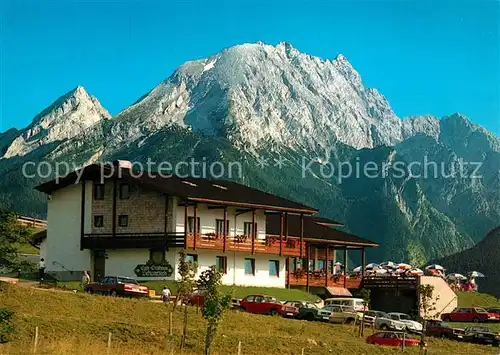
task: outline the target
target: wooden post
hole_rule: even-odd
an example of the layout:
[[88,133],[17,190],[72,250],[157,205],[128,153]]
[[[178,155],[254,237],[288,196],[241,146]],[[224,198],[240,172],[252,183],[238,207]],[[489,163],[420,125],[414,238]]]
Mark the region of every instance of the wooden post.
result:
[[345,247],[344,250],[344,288],[346,288],[347,282],[347,272],[348,268],[347,261],[347,247]]
[[184,224],[184,248],[187,249],[187,245],[188,229],[188,205],[186,200],[185,204],[184,213],[184,219],[185,217]]
[[304,218],[303,214],[300,214],[300,257],[302,260],[303,256],[303,248],[304,240],[303,242],[304,232]]
[[306,264],[304,268],[304,269],[306,273],[306,292],[309,292],[309,261],[310,251],[310,247],[308,246],[306,250]]
[[286,258],[287,268],[287,288],[290,289],[290,267],[291,269],[290,264],[290,257],[288,257]]
[[33,354],[36,354],[37,349],[38,339],[39,330],[38,326],[36,327],[35,328],[34,344],[33,347]]
[[365,253],[365,249],[363,246],[362,251],[362,256],[361,254],[362,259],[361,261],[362,269],[362,274],[361,278],[362,282],[364,280],[365,272],[366,262]]
[[302,348],[301,351],[301,355],[304,355],[304,348]]
[[111,354],[111,338],[112,336],[110,331],[108,334],[107,350],[107,353],[108,355]]
[[280,215],[280,245],[279,254],[281,257],[282,253],[282,245],[284,230],[284,223],[287,223],[285,222],[284,221],[284,216],[282,212]]
[[195,203],[194,208],[194,223],[193,221],[194,227],[194,239],[193,250],[196,250],[196,245],[198,233],[198,205],[199,204]]
[[241,341],[238,342],[237,355],[241,355]]
[[172,336],[173,334],[173,316],[171,310],[169,313],[169,335]]
[[329,259],[329,248],[327,245],[325,252],[325,259],[326,257],[325,264],[325,287],[328,287],[328,271]]
[[186,343],[187,332],[188,314],[187,306],[185,304],[184,306],[184,312],[183,327],[181,340],[180,349],[182,350],[184,347]]
[[224,218],[223,225],[224,223],[223,230],[223,252],[226,252],[226,243],[228,231],[227,224],[227,206],[225,206],[224,209]]
[[405,351],[405,347],[406,343],[405,345],[406,339],[406,332],[403,332],[403,335],[402,348],[403,353]]
[[255,209],[252,209],[252,226],[251,230],[252,238],[251,246],[252,250],[252,255],[255,254],[255,238],[256,234],[255,221],[256,214]]

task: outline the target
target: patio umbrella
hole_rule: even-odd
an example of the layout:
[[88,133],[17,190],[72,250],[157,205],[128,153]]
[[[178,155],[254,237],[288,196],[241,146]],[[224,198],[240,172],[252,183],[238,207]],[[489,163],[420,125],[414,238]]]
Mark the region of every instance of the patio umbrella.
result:
[[410,270],[410,274],[413,275],[420,275],[420,276],[424,275],[424,273],[421,269],[417,268]]
[[485,275],[480,272],[476,271],[473,271],[469,273],[469,276],[474,277],[485,277]]
[[337,265],[343,267],[343,264],[339,262],[335,262],[337,263],[334,263],[334,265]]
[[374,269],[379,268],[379,265],[375,263],[371,263],[366,265],[366,269]]
[[374,270],[376,274],[383,274],[388,273],[388,270],[386,269],[380,268],[378,268]]
[[359,266],[355,268],[354,267],[353,272],[358,273],[356,272],[361,272],[362,270],[362,266]]
[[396,268],[396,263],[395,263],[391,261],[386,261],[384,262],[383,262],[379,264],[381,267],[392,268]]
[[397,264],[396,267],[398,269],[403,269],[408,270],[413,268],[413,266],[409,264],[403,263],[399,263],[401,264]]
[[458,273],[451,273],[446,276],[447,279],[458,280],[465,280],[468,278],[463,275]]
[[441,265],[433,264],[431,265],[430,265],[425,268],[426,270],[433,269],[442,271],[446,270]]

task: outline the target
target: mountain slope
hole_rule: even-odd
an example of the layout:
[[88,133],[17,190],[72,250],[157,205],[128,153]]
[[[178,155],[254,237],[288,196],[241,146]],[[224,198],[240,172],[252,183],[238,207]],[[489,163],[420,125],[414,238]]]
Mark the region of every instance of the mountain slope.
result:
[[447,268],[449,272],[456,272],[465,274],[470,271],[480,271],[487,277],[478,279],[480,291],[493,294],[500,298],[500,285],[498,281],[500,278],[500,226],[489,232],[484,239],[471,248],[445,257],[436,261]]
[[[43,178],[26,179],[19,168],[26,161],[68,162],[74,168],[93,162],[126,159],[145,163],[149,159],[157,163],[167,161],[174,165],[178,162],[221,162],[225,167],[234,162],[241,164],[241,171],[234,175],[225,172],[225,177],[317,207],[323,215],[346,222],[346,230],[379,242],[383,247],[368,253],[373,260],[392,259],[420,263],[470,247],[500,221],[500,146],[498,138],[457,113],[441,120],[431,116],[416,116],[400,120],[393,112],[385,98],[375,90],[364,86],[360,76],[341,54],[334,60],[325,60],[301,53],[284,42],[274,47],[258,43],[232,47],[208,58],[185,63],[168,78],[112,119],[96,99],[80,87],[63,96],[36,117],[31,125],[22,131],[10,130],[0,135],[0,203],[22,213],[43,216],[45,212],[44,196],[31,189]],[[342,165],[348,163],[353,168],[374,164],[381,169],[374,178],[365,173],[343,176]],[[426,159],[438,165],[436,176],[416,175],[411,166],[415,161],[425,165]],[[466,176],[451,173],[460,168],[461,161],[478,162],[480,178],[471,178],[472,166],[466,167]],[[281,158],[286,163],[281,167],[274,163]],[[397,168],[399,162],[403,168],[401,175]],[[267,159],[267,166],[262,166],[262,159]]]

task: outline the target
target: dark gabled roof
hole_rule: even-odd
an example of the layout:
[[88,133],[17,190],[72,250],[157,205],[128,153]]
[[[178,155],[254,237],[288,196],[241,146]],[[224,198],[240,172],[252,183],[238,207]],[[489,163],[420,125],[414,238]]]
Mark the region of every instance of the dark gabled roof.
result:
[[116,167],[112,169],[109,165],[93,164],[72,173],[58,180],[52,180],[36,187],[39,191],[49,194],[54,191],[83,180],[100,181],[103,174],[112,178],[120,178],[127,182],[145,186],[151,189],[170,195],[179,197],[189,201],[212,204],[218,204],[251,208],[256,208],[269,210],[297,212],[311,214],[318,212],[317,209],[283,198],[230,181],[188,177],[182,178],[177,176],[165,177],[153,172],[146,172],[140,175],[129,169]]
[[[304,239],[310,241],[324,241],[333,242],[340,245],[348,245],[359,246],[376,247],[380,245],[375,242],[341,231],[332,228],[319,223],[314,216],[304,216]],[[266,234],[273,235],[280,235],[281,219],[279,214],[268,214],[266,221]],[[288,236],[300,237],[301,229],[300,215],[288,215]]]

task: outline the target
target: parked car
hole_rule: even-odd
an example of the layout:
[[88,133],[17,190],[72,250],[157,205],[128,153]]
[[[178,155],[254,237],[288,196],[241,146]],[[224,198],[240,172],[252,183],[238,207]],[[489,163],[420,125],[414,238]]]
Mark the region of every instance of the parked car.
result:
[[303,319],[311,321],[315,320],[324,321],[329,321],[332,313],[328,310],[318,308],[315,304],[305,301],[288,301],[283,304],[298,308],[299,312],[296,316],[297,319]]
[[293,318],[299,313],[299,309],[296,307],[288,305],[285,305],[279,302],[275,298],[271,296],[261,295],[249,295],[240,301],[240,309],[252,313],[266,314],[273,315],[280,315],[284,317],[289,317]]
[[[389,346],[402,346],[403,342],[403,334],[395,332],[378,332],[366,338],[366,342],[369,344],[373,344]],[[404,340],[405,346],[417,346],[420,344],[420,340],[407,336],[405,336]]]
[[385,312],[377,311],[368,311],[369,315],[374,317],[375,328],[383,330],[395,330],[402,331],[406,330],[406,326],[403,322],[391,319]]
[[500,335],[491,331],[488,327],[482,326],[467,326],[462,333],[457,335],[457,339],[462,341],[479,344],[484,344],[488,345],[490,344],[499,348],[500,344]]
[[392,312],[393,313],[388,313],[388,315],[391,320],[398,321],[404,323],[407,331],[415,333],[419,333],[421,332],[423,327],[422,324],[414,320],[412,320],[410,316],[406,314],[402,313]]
[[486,310],[488,311],[486,312],[493,313],[500,315],[500,308],[496,307],[492,308],[488,308]]
[[471,322],[478,323],[482,322],[499,321],[500,317],[497,313],[491,313],[487,311],[483,308],[477,307],[472,308],[455,308],[452,312],[448,313],[444,313],[440,316],[442,320],[448,322]]
[[[364,308],[364,304],[365,302],[363,299],[359,298],[329,298],[324,301],[325,306],[331,305],[346,306],[353,308],[358,312],[362,312]],[[368,307],[365,309],[368,310]]]
[[135,279],[130,278],[126,277],[112,276],[106,276],[98,282],[89,283],[89,284],[85,286],[85,292],[92,293],[96,293],[109,295],[114,296],[118,295],[135,296],[149,296],[149,291],[148,287],[140,285]]
[[197,306],[203,306],[204,302],[204,294],[203,290],[195,290],[189,295],[188,296],[186,302],[188,305]]
[[425,330],[426,335],[437,337],[447,338],[451,339],[454,338],[454,328],[449,325],[448,323],[438,320],[427,320],[425,325],[426,327],[426,332]]
[[325,311],[331,311],[330,322],[337,323],[342,323],[349,324],[353,323],[359,319],[358,313],[351,307],[347,306],[343,306],[330,304],[322,308]]
[[371,310],[364,312],[364,319],[365,323],[372,324],[374,323],[378,313],[382,313],[384,312],[375,311]]

